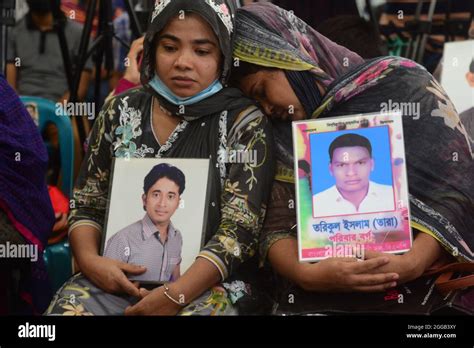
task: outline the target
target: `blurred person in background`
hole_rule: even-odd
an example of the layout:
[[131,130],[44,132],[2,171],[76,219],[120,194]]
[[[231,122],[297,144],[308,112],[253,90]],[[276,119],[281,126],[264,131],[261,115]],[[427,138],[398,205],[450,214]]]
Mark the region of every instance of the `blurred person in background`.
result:
[[372,23],[357,15],[343,15],[330,18],[321,23],[317,28],[318,32],[338,44],[345,47],[361,56],[362,58],[367,59],[373,58],[385,55],[388,53],[387,48],[381,37],[375,29]]
[[[10,85],[21,95],[42,97],[54,101],[62,102],[69,100],[69,90],[60,46],[57,34],[53,26],[54,20],[50,0],[28,0],[29,12],[15,26],[9,33],[7,53],[7,79]],[[81,26],[66,19],[65,34],[71,57],[75,56],[78,51],[82,30]],[[88,84],[90,79],[92,66],[89,62],[82,73],[78,94],[79,100],[83,100],[86,94]]]

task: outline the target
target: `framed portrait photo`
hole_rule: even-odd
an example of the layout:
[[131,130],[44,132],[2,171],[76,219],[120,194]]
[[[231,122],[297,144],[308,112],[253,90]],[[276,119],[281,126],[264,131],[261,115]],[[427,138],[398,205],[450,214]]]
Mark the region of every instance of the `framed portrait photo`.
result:
[[316,261],[331,257],[349,257],[362,255],[365,250],[394,253],[401,253],[409,250],[412,242],[407,178],[403,136],[402,117],[400,113],[383,113],[293,122],[293,135],[295,162],[297,223],[299,254],[299,261]]
[[115,259],[123,262],[146,267],[146,272],[140,275],[128,275],[129,279],[145,284],[160,284],[177,280],[191,265],[202,247],[206,228],[209,187],[210,161],[206,159],[138,159],[114,158],[110,192],[101,252],[103,256]]
[[443,66],[441,77],[441,83],[455,106],[460,115],[468,113],[470,117],[474,117],[474,40],[457,42],[450,42],[445,44]]
[[457,42],[450,42],[445,44],[442,73],[441,76],[441,84],[446,91],[459,115],[459,118],[466,130],[468,140],[474,148],[474,40]]

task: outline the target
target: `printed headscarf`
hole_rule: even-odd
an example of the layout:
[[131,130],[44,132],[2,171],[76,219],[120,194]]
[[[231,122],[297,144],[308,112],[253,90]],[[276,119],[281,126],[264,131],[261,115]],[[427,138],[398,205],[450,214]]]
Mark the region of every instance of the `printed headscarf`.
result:
[[293,71],[305,71],[309,70],[315,74],[318,80],[327,86],[336,79],[363,63],[364,59],[348,49],[333,42],[319,33],[291,12],[285,10],[271,3],[254,3],[237,10],[236,28],[236,35],[234,47],[234,53],[235,57],[249,63],[261,66]]

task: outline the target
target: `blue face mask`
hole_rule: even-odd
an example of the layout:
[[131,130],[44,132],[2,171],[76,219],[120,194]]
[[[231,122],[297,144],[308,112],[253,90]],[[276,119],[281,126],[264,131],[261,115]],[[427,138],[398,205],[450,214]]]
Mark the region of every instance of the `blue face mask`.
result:
[[182,105],[186,106],[194,104],[211,96],[219,92],[223,87],[221,83],[217,79],[207,88],[195,95],[191,97],[182,98],[176,95],[163,83],[156,73],[154,77],[148,84],[159,94],[171,103],[175,105]]

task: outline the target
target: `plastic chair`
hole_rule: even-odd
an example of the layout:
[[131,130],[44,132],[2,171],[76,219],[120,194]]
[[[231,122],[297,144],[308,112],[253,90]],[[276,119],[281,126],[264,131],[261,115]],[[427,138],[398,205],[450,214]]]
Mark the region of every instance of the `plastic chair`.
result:
[[[25,106],[32,105],[36,107],[39,115],[39,129],[41,134],[50,122],[57,127],[58,131],[62,181],[61,189],[64,194],[71,198],[73,183],[73,172],[74,154],[73,131],[71,121],[69,117],[61,107],[57,108],[55,102],[39,97],[22,96],[21,99]],[[58,243],[50,245],[45,249],[44,257],[53,291],[55,291],[72,275],[71,257],[69,243],[67,237],[64,240]]]

